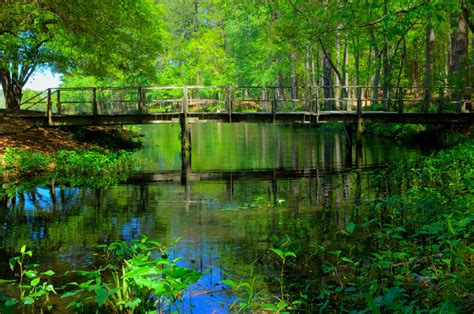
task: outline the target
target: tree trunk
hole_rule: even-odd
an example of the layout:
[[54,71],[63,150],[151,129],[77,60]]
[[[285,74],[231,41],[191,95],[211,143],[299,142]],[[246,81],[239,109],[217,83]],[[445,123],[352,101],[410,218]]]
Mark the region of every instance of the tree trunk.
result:
[[[386,33],[384,34],[383,55],[383,96],[384,110],[387,111],[389,110],[388,105],[388,100],[390,84],[390,72],[388,54],[388,34]],[[388,16],[388,0],[384,0],[384,16]]]
[[291,64],[291,98],[294,99],[298,99],[298,80],[296,71],[297,63],[297,56],[296,52],[293,48],[290,54]]
[[310,47],[311,65],[312,80],[312,84],[313,88],[316,88],[319,83],[319,77],[317,81],[316,77],[317,79],[317,75],[316,66],[318,71],[319,71],[319,61],[317,61],[317,65],[315,66],[313,49],[311,45]]
[[[344,51],[342,67],[342,76],[343,80],[341,82],[342,88],[342,92],[341,94],[342,98],[348,98],[348,87],[347,89],[348,81],[348,72],[347,68],[348,58],[348,41],[346,36],[344,39]],[[346,99],[346,111],[348,106]]]
[[381,64],[381,55],[375,41],[375,37],[372,39],[374,40],[374,44],[373,48],[375,63],[376,66],[373,81],[372,83],[373,85],[371,101],[373,103],[377,102],[378,96],[378,89],[380,80]]
[[327,57],[323,55],[322,66],[323,66],[322,77],[324,89],[324,98],[325,98],[324,102],[326,106],[326,109],[333,110],[334,108],[334,102],[332,98],[334,98],[333,82],[332,75],[332,69],[329,61]]
[[425,66],[424,89],[425,87],[424,99],[423,112],[427,114],[431,100],[432,71],[432,62],[431,57],[434,44],[435,37],[433,29],[431,25],[427,27],[425,41],[426,39],[425,56]]
[[414,97],[415,99],[419,99],[419,89],[418,91],[419,83],[419,61],[417,60],[415,60],[413,64],[413,81],[414,93]]
[[15,79],[13,75],[8,71],[0,70],[0,77],[2,85],[3,92],[5,99],[6,104],[6,108],[11,110],[15,109],[19,109],[19,106],[22,98],[22,94],[23,84]]
[[[340,40],[340,35],[338,30],[336,34],[336,38],[335,49],[336,55],[335,59],[336,59],[335,63],[335,67],[339,70],[340,64],[340,51],[341,47]],[[335,103],[336,107],[336,109],[340,109],[341,107],[340,99],[341,97],[341,85],[342,77],[340,81],[339,76],[336,75],[335,79],[336,93],[336,97],[338,98]],[[339,25],[336,27],[339,28]]]
[[467,18],[466,14],[462,12],[459,17],[459,21],[458,26],[454,35],[453,50],[453,74],[455,77],[457,82],[457,95],[458,105],[456,109],[458,111],[462,110],[463,101],[469,97],[468,93],[466,93],[466,83],[468,79],[467,59],[468,55],[468,40],[469,42],[468,33]]
[[310,50],[308,46],[306,49],[305,70],[305,90],[306,88],[305,97],[305,109],[306,111],[310,111],[312,94],[311,89],[311,82],[310,61]]

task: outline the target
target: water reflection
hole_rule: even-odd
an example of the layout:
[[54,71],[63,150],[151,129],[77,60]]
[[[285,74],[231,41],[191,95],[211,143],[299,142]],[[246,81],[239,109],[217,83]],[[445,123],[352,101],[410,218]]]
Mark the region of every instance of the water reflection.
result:
[[[46,268],[53,268],[60,274],[68,270],[89,267],[97,262],[92,248],[98,244],[118,239],[134,239],[143,234],[163,243],[169,243],[178,237],[183,239],[173,250],[173,254],[187,256],[182,262],[204,274],[200,281],[187,292],[186,302],[181,306],[188,311],[209,313],[214,308],[218,313],[226,310],[218,302],[229,302],[232,298],[224,292],[218,282],[228,273],[237,273],[264,254],[270,245],[272,236],[286,234],[308,237],[308,241],[322,242],[331,241],[357,214],[357,204],[378,197],[379,190],[372,183],[372,169],[388,162],[418,156],[417,152],[398,147],[387,141],[367,138],[360,156],[354,153],[355,149],[347,150],[343,133],[336,130],[322,131],[311,128],[298,128],[270,125],[248,125],[202,124],[193,126],[193,140],[192,163],[182,179],[180,150],[177,130],[171,126],[145,127],[146,146],[136,157],[142,161],[127,182],[105,189],[57,187],[53,181],[50,186],[38,187],[4,200],[0,215],[1,274],[8,271],[7,261],[22,244],[29,244],[38,256],[38,261]],[[355,171],[358,157],[361,169]]]

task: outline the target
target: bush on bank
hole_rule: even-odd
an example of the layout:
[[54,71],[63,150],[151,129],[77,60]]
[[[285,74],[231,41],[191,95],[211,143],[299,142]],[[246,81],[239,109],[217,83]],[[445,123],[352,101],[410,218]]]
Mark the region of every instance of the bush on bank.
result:
[[43,153],[32,152],[22,149],[12,148],[7,148],[6,152],[1,162],[0,170],[3,176],[5,182],[14,182],[18,183],[32,179],[44,178],[47,180],[51,178],[57,179],[58,183],[69,185],[80,185],[105,186],[117,182],[118,179],[123,179],[129,171],[131,164],[131,154],[123,151],[115,152],[96,150],[84,150],[72,151],[60,150],[51,155]]

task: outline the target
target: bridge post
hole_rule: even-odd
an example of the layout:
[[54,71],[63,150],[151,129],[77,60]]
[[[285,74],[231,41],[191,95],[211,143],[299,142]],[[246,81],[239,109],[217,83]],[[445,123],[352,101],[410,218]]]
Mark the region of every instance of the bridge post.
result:
[[57,115],[61,115],[61,102],[60,89],[57,89],[57,97],[56,101]]
[[137,90],[138,96],[138,114],[141,116],[143,114],[144,100],[144,91],[142,87],[140,87],[142,86],[138,87],[138,92]]
[[92,98],[93,114],[94,118],[96,118],[98,114],[97,96],[97,90],[94,86],[94,88],[92,88]]
[[362,101],[361,88],[359,85],[356,89],[357,103],[357,113],[360,115],[362,111]]
[[277,90],[275,86],[273,89],[272,107],[272,122],[275,122],[276,120],[277,101]]
[[48,126],[51,126],[53,122],[52,121],[52,101],[51,88],[48,88],[47,93],[47,109],[46,113],[47,117],[47,122]]
[[191,134],[190,127],[188,121],[187,115],[188,105],[188,91],[186,86],[184,87],[183,88],[183,98],[182,111],[180,115],[181,136],[181,140],[182,158],[189,157],[188,154],[190,154],[191,146]]
[[320,108],[319,93],[319,88],[317,85],[315,91],[315,96],[316,108],[315,108],[318,119],[318,123],[319,121]]

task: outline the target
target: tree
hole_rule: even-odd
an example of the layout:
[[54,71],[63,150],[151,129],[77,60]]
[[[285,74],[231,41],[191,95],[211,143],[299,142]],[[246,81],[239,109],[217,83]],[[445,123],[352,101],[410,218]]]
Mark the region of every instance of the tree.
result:
[[118,76],[132,73],[144,76],[154,75],[154,61],[159,50],[162,34],[159,16],[160,8],[153,0],[116,0],[104,1],[94,0],[72,1],[50,0],[31,0],[27,1],[3,1],[0,5],[0,77],[7,107],[11,109],[18,108],[21,102],[23,88],[34,71],[40,68],[48,67],[64,73],[92,74],[98,76]]

